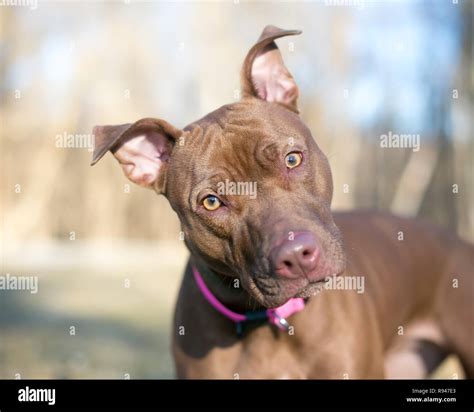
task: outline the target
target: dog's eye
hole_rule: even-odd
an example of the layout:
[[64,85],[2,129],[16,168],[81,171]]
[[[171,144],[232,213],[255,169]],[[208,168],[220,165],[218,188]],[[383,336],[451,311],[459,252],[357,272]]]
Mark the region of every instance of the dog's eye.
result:
[[221,205],[221,202],[216,196],[210,195],[203,199],[202,203],[205,209],[211,211],[217,210]]
[[288,154],[287,154],[285,158],[285,163],[288,169],[292,169],[300,165],[302,161],[302,154],[298,152],[292,152]]

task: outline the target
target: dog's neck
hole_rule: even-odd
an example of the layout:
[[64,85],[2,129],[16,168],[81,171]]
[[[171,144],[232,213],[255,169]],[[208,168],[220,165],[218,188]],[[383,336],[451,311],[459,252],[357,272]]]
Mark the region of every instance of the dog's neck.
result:
[[[217,272],[197,259],[192,259],[192,264],[194,264],[199,271],[206,285],[212,293],[223,305],[232,310],[243,314],[250,311],[257,311],[265,309],[262,305],[257,302],[242,286],[240,280],[231,277]],[[192,281],[195,282],[194,278]]]

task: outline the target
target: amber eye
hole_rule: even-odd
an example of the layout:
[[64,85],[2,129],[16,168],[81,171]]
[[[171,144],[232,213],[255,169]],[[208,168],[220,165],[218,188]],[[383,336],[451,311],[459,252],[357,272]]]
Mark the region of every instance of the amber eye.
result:
[[285,159],[285,163],[287,167],[287,168],[292,169],[300,165],[302,161],[302,154],[298,152],[293,152],[286,155]]
[[218,209],[221,205],[221,202],[216,196],[210,195],[203,199],[202,203],[205,209],[210,211],[214,211]]

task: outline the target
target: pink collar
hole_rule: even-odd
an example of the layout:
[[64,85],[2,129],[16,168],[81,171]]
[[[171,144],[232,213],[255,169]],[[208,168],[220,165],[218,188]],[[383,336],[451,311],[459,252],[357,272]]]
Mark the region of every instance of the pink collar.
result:
[[219,312],[231,320],[236,323],[238,334],[241,334],[242,322],[253,320],[265,319],[272,324],[283,330],[288,330],[289,326],[290,326],[286,319],[290,316],[304,309],[305,303],[304,299],[300,298],[293,298],[289,300],[284,304],[276,308],[253,312],[248,312],[244,314],[237,313],[229,309],[220,302],[209,289],[197,268],[193,264],[192,269],[195,280],[201,292],[208,302]]

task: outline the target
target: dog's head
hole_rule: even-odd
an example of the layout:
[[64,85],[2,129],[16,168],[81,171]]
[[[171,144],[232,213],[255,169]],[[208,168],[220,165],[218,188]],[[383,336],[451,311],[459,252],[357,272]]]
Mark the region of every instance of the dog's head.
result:
[[224,106],[181,130],[160,119],[146,118],[133,123],[115,126],[97,126],[94,130],[96,144],[92,164],[96,163],[108,150],[112,152],[131,181],[165,195],[180,218],[187,245],[193,254],[218,273],[239,278],[247,292],[264,306],[275,308],[294,296],[305,297],[311,295],[325,277],[341,273],[344,268],[344,256],[340,235],[331,215],[332,179],[328,162],[298,114],[297,105],[298,89],[293,78],[285,66],[274,39],[300,33],[268,26],[246,57],[242,70],[242,98],[240,102]]

